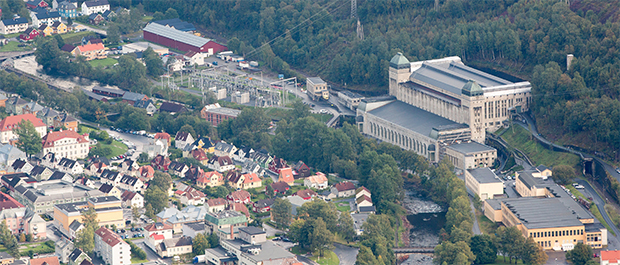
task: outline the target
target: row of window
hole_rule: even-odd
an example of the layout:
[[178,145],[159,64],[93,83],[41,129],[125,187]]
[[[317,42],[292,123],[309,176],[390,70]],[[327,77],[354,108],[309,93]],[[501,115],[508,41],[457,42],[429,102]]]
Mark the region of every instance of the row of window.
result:
[[385,128],[374,123],[370,123],[371,134],[376,136],[381,139],[386,139],[391,142],[404,146],[406,150],[407,149],[413,150],[420,154],[427,155],[427,148],[426,144],[425,144],[393,131]]
[[564,236],[583,235],[584,230],[579,229],[581,230],[568,230],[556,231],[536,232],[532,232],[530,233],[530,237],[538,238],[543,237],[553,237]]

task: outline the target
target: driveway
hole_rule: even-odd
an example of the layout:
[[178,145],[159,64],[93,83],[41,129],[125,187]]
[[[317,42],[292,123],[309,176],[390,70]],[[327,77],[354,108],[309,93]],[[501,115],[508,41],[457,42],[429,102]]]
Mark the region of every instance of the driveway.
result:
[[284,232],[275,228],[272,227],[264,223],[263,222],[263,227],[267,237],[275,236],[276,232],[278,234],[284,234]]
[[335,243],[334,246],[335,247],[333,251],[338,257],[340,261],[339,265],[354,265],[356,260],[356,258],[359,250],[360,249],[347,246],[341,244]]

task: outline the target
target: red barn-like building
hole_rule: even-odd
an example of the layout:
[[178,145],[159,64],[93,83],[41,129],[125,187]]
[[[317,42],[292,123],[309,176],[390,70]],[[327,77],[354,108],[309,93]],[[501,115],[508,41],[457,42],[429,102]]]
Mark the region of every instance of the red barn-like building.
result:
[[227,47],[212,40],[204,38],[185,32],[155,23],[149,23],[143,30],[143,35],[145,40],[159,44],[182,51],[191,51],[199,53],[206,53],[210,55],[213,55],[222,51],[226,51]]
[[30,41],[34,39],[40,35],[39,31],[37,29],[30,27],[32,28],[29,28],[19,36],[20,38],[21,39],[25,41]]

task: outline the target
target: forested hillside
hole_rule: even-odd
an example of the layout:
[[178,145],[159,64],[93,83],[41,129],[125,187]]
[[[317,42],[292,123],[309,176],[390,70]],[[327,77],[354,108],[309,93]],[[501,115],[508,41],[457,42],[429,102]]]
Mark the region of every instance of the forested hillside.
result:
[[[611,148],[620,148],[620,77],[619,42],[620,30],[617,13],[607,11],[613,7],[617,8],[617,1],[605,1],[575,0],[568,6],[564,0],[440,0],[438,7],[430,0],[390,0],[380,1],[358,0],[358,16],[364,28],[365,40],[358,40],[356,33],[356,19],[350,18],[350,0],[266,0],[262,1],[199,0],[143,1],[146,11],[165,13],[170,7],[176,9],[182,18],[229,38],[228,46],[252,59],[262,61],[278,72],[292,74],[290,68],[321,76],[335,85],[345,85],[349,88],[386,93],[388,60],[398,51],[403,51],[411,61],[458,55],[469,65],[489,67],[508,72],[532,81],[534,97],[533,112],[543,130],[567,143],[576,142],[584,147],[595,148],[613,155]],[[575,54],[575,59],[570,70],[566,71],[566,54]]]

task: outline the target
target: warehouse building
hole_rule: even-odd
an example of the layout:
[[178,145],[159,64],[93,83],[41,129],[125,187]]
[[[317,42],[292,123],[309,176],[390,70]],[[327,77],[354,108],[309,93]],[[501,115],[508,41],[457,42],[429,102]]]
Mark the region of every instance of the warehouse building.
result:
[[489,199],[493,199],[494,197],[503,196],[504,191],[503,186],[503,182],[499,179],[495,173],[485,166],[484,168],[480,168],[472,169],[465,170],[465,182],[466,186],[469,190],[475,194],[477,194],[482,201]]
[[203,38],[174,28],[158,24],[159,23],[150,23],[143,29],[144,35],[144,40],[152,42],[182,51],[191,51],[199,53],[205,53],[210,56],[223,51],[227,50],[227,47],[216,42],[210,39]]

